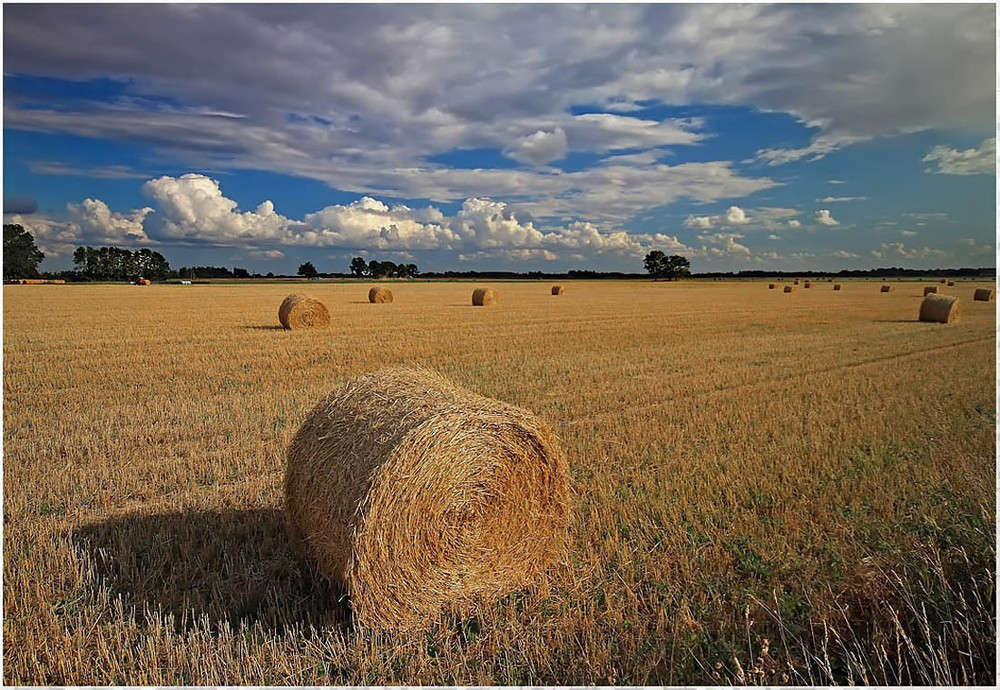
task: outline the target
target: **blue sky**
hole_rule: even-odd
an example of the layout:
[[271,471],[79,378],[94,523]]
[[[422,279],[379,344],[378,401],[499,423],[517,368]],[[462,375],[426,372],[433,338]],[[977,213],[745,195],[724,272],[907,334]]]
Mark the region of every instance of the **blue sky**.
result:
[[290,274],[306,259],[324,271],[345,271],[352,255],[419,263],[422,269],[641,270],[643,254],[653,249],[689,256],[694,270],[995,266],[995,17],[993,5],[308,5],[115,5],[51,6],[6,4],[4,8],[4,218],[31,229],[46,256],[42,269],[69,268],[73,249],[81,244],[155,247],[175,266],[213,264]]

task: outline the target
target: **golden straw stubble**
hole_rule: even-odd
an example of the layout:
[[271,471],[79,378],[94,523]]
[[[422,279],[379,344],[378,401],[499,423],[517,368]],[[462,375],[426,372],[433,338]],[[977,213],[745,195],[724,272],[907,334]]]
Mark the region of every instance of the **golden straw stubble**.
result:
[[431,371],[390,369],[355,377],[315,406],[293,440],[287,459],[284,488],[287,525],[294,542],[324,576],[346,587],[357,622],[372,629],[424,629],[448,610],[456,611],[476,600],[494,600],[536,578],[564,550],[568,521],[569,469],[564,453],[545,422],[525,410],[461,389]]
[[393,300],[393,293],[388,288],[376,286],[370,289],[368,295],[368,301],[371,303],[391,303]]
[[326,328],[330,322],[329,312],[323,303],[305,295],[296,293],[287,296],[280,305],[278,315],[280,324],[286,329]]
[[474,290],[472,297],[472,302],[473,306],[489,306],[499,302],[499,295],[498,291],[492,288],[478,288]]

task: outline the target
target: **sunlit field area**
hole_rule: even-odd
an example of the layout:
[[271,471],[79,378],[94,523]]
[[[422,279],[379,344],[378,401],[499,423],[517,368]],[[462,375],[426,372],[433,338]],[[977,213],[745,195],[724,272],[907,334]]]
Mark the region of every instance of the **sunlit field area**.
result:
[[[4,681],[9,684],[636,684],[813,683],[992,684],[995,679],[995,302],[973,302],[974,281],[939,288],[962,299],[962,321],[946,325],[917,321],[925,282],[895,282],[893,292],[880,293],[881,282],[858,280],[837,291],[825,280],[787,294],[762,282],[567,282],[565,295],[551,296],[549,282],[497,283],[499,305],[471,307],[472,283],[394,283],[392,304],[369,304],[367,283],[281,285],[5,286],[3,290]],[[464,388],[529,409],[548,422],[570,459],[572,499],[568,549],[541,582],[417,634],[373,633],[353,625],[348,602],[298,563],[283,529],[282,466],[292,437],[316,401],[353,375],[399,364],[432,368]],[[326,330],[283,331],[277,307],[289,292],[303,292],[324,302],[332,319]]]

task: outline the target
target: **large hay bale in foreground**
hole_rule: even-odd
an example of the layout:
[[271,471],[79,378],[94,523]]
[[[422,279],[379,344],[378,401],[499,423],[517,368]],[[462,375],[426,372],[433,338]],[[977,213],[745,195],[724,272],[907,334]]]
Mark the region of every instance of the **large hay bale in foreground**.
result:
[[995,290],[990,288],[976,288],[974,295],[974,301],[993,301],[995,297]]
[[891,292],[894,288],[890,285],[882,285],[880,288],[880,292],[885,293]]
[[919,320],[928,322],[949,323],[957,322],[960,318],[961,310],[961,303],[957,297],[937,294],[928,294],[922,301],[919,314]]
[[498,291],[492,288],[478,288],[474,290],[472,297],[472,304],[475,306],[489,306],[499,302],[499,295]]
[[833,290],[836,291],[841,291],[842,289],[842,285],[840,284],[834,284],[833,286]]
[[561,285],[556,285],[552,287],[551,292],[552,295],[563,295],[565,292],[565,287]]
[[281,325],[286,329],[324,328],[330,324],[330,317],[325,305],[321,302],[305,295],[296,293],[287,296],[280,306],[278,315]]
[[458,388],[431,371],[390,369],[355,377],[316,405],[293,439],[287,460],[284,485],[287,523],[291,538],[322,574],[346,588],[356,620],[369,628],[413,630],[429,626],[446,610],[458,611],[470,601],[496,599],[535,578],[563,551],[568,521],[568,462],[547,425],[528,411]]
[[937,286],[925,286],[924,288],[923,295],[925,296],[929,294],[937,294],[938,290]]
[[783,291],[785,293],[790,293],[794,291],[794,287],[789,285],[785,285],[787,286],[784,286]]
[[371,303],[391,303],[393,300],[393,294],[388,288],[377,286],[371,288],[368,294],[368,301]]

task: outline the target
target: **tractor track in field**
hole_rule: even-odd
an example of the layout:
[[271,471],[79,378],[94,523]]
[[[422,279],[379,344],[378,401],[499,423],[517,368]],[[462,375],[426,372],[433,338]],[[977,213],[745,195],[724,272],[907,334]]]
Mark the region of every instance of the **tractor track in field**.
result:
[[941,352],[995,340],[994,336],[961,341],[931,348],[870,358],[854,362],[823,367],[791,375],[729,385],[672,397],[667,400],[635,406],[622,406],[612,411],[600,412],[564,421],[562,425],[568,427],[575,427],[584,423],[601,421],[625,414],[640,414],[682,401],[740,390],[745,390],[797,380],[806,377],[826,374],[838,371],[845,371],[897,360],[916,359],[936,354]]

